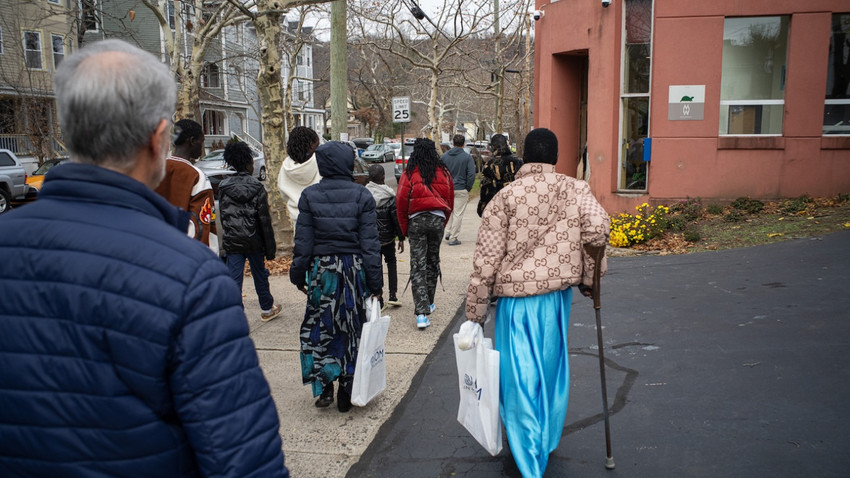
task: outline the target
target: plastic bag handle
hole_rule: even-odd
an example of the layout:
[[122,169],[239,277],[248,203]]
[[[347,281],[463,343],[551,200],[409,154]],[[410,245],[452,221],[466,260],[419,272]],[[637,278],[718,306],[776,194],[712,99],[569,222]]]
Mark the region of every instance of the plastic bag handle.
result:
[[367,307],[368,308],[367,321],[370,322],[376,321],[380,318],[381,308],[378,300],[374,297],[370,297],[368,300]]

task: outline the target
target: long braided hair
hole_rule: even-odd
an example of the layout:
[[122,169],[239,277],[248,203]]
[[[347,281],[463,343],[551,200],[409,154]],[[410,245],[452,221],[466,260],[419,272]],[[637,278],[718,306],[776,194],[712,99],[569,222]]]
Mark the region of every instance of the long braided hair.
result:
[[414,168],[418,170],[424,184],[429,187],[436,175],[437,169],[442,169],[447,174],[449,174],[447,167],[440,161],[440,157],[437,153],[435,144],[432,140],[425,138],[417,138],[414,143],[413,150],[410,155],[406,172],[408,179],[411,179]]

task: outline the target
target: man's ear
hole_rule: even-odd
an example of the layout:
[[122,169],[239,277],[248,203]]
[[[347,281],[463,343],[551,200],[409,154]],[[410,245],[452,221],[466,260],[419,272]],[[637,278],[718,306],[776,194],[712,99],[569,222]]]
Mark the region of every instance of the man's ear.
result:
[[150,138],[148,147],[149,147],[154,155],[159,156],[163,149],[167,152],[171,139],[170,122],[165,119],[162,119],[153,133]]

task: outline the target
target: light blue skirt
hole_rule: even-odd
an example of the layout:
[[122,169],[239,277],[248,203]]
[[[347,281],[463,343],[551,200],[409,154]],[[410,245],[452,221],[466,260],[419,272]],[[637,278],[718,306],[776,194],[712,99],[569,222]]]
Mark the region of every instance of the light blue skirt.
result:
[[498,297],[495,316],[495,347],[500,353],[500,415],[505,428],[511,452],[524,478],[538,478],[542,476],[548,463],[549,454],[557,448],[562,432],[567,411],[569,388],[568,328],[572,297],[572,287],[567,289],[531,297]]

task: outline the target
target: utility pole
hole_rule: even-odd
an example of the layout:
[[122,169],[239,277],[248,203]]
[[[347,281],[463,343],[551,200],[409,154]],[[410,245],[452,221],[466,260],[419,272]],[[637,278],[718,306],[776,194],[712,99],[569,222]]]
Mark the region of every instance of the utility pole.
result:
[[494,20],[495,50],[494,61],[497,69],[496,74],[497,87],[496,108],[496,116],[495,133],[501,134],[503,129],[502,122],[502,116],[504,88],[504,66],[500,57],[502,55],[501,48],[500,8],[499,0],[494,0]]
[[340,140],[340,135],[347,132],[347,62],[346,55],[347,37],[346,4],[345,0],[334,0],[331,5],[330,79],[331,101],[331,119],[332,125],[331,140]]

